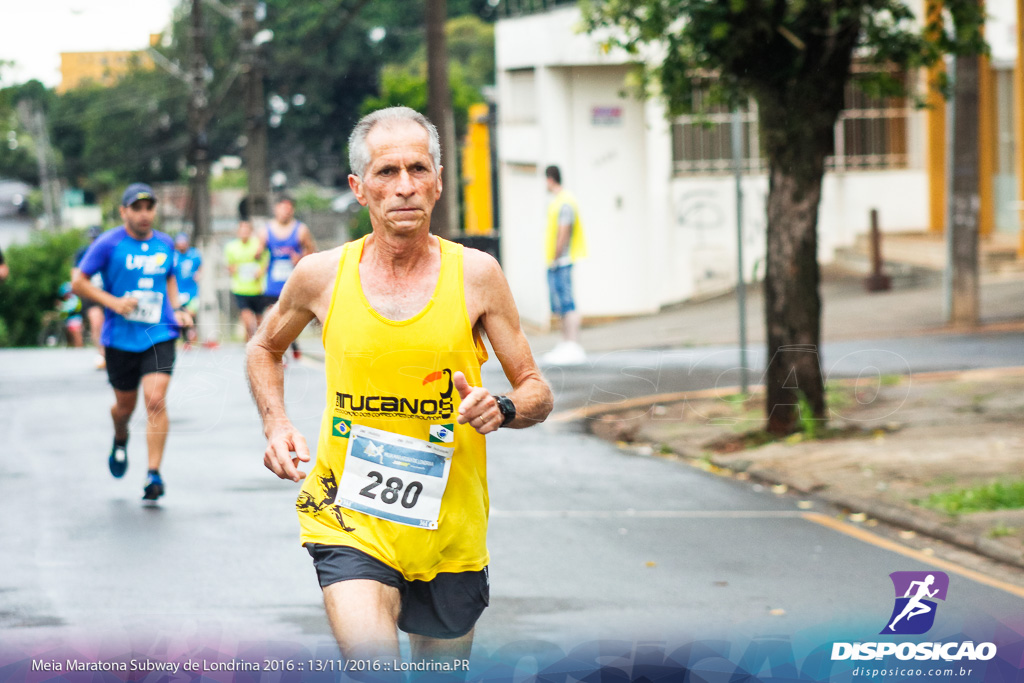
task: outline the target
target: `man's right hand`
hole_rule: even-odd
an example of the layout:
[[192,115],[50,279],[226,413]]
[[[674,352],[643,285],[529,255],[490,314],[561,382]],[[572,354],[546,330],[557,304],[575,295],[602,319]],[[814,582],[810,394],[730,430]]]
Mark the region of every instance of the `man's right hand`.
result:
[[291,423],[276,428],[268,434],[268,441],[264,456],[264,465],[282,479],[287,479],[297,482],[306,477],[306,473],[298,469],[299,462],[310,462],[310,456],[309,450],[304,438]]
[[126,296],[116,299],[115,305],[111,307],[114,312],[122,316],[130,314],[137,307],[138,301],[135,297]]

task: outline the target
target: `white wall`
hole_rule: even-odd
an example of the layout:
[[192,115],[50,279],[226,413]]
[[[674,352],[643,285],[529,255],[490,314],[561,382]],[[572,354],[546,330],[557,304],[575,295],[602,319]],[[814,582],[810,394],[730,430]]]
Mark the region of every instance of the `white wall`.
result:
[[[730,288],[735,285],[737,235],[733,176],[673,177],[670,128],[658,100],[640,101],[629,92],[627,56],[620,52],[603,53],[596,39],[577,32],[581,22],[576,6],[557,10],[498,21],[496,34],[499,110],[498,145],[503,265],[525,321],[547,328],[550,319],[544,260],[544,236],[547,202],[543,171],[548,164],[560,165],[565,186],[578,196],[591,256],[575,268],[575,292],[583,316],[631,315],[652,312],[665,305]],[[825,177],[819,216],[819,257],[829,263],[838,247],[849,246],[868,229],[870,208],[878,208],[883,231],[918,231],[927,229],[927,179],[924,170],[923,114],[912,115],[909,148],[911,171],[831,173]],[[749,280],[764,277],[766,177],[759,175],[744,177],[744,276]],[[599,108],[618,110],[614,116],[595,116]]]
[[[671,183],[671,228],[666,250],[679,260],[680,269],[689,272],[689,282],[681,283],[682,299],[726,290],[736,283],[736,247],[737,241],[735,180],[730,176],[676,178]],[[823,183],[818,226],[819,258],[824,264],[833,261],[835,249],[852,245],[858,235],[866,233],[870,226],[870,209],[878,209],[880,227],[883,232],[925,231],[928,222],[927,179],[924,170],[878,172],[827,173]],[[757,175],[743,177],[743,210],[744,278],[749,281],[762,278],[764,273],[767,176]]]

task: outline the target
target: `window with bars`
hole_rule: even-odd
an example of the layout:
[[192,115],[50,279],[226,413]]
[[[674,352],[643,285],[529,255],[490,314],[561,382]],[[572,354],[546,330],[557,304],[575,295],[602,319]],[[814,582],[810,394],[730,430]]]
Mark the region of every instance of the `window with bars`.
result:
[[[825,159],[828,170],[883,170],[907,168],[910,107],[906,97],[871,97],[852,84],[847,84],[845,98],[846,105],[835,126],[835,154]],[[679,117],[673,124],[671,129],[674,171],[676,175],[727,173],[733,171],[732,126],[733,113],[724,107],[711,105],[705,108],[703,114]],[[741,169],[745,172],[766,171],[766,162],[760,144],[756,105],[752,101],[749,106],[739,110],[739,120],[742,127]],[[700,110],[707,91],[698,91],[694,109]]]
[[[715,106],[702,115],[681,117],[672,125],[672,140],[674,169],[676,174],[701,174],[733,171],[733,160],[732,127],[733,113],[721,106]],[[739,118],[742,129],[741,167],[744,172],[756,172],[764,169],[764,161],[760,153],[756,108],[748,107],[739,111]]]

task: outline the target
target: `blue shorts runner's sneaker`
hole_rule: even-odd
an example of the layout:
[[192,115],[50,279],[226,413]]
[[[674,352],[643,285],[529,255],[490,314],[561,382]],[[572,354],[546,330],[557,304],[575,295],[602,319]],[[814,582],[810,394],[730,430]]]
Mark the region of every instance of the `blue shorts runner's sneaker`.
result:
[[128,466],[127,444],[117,444],[115,441],[108,459],[108,464],[111,474],[116,478],[120,478],[124,476]]
[[154,501],[164,495],[165,487],[159,472],[151,471],[148,474],[146,483],[144,490],[143,500],[147,500]]

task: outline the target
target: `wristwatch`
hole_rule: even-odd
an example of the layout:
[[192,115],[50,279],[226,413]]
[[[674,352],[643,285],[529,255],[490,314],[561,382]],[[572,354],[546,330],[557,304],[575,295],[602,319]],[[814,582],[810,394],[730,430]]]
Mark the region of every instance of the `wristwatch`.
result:
[[516,408],[512,400],[508,396],[500,395],[495,397],[498,408],[504,418],[500,427],[505,427],[511,423],[516,417]]

